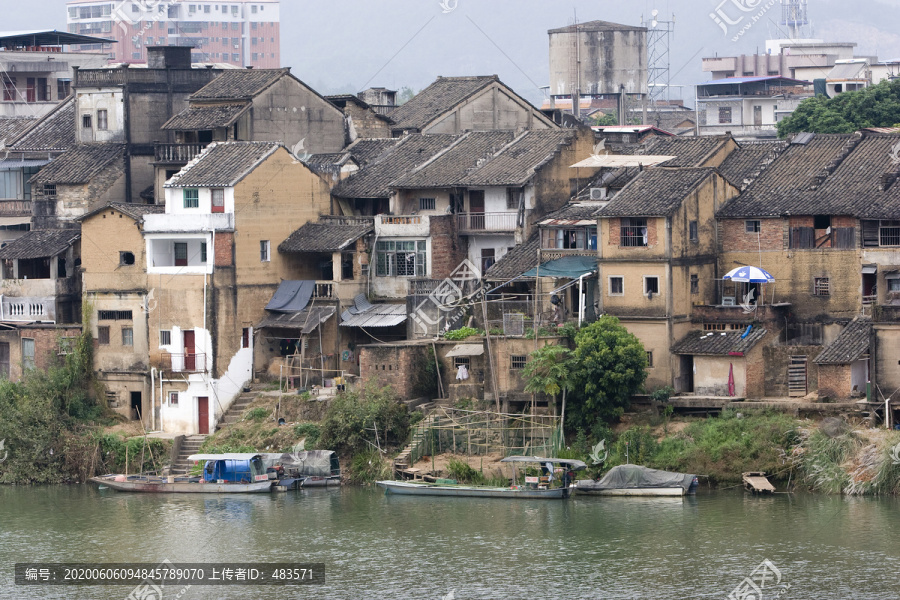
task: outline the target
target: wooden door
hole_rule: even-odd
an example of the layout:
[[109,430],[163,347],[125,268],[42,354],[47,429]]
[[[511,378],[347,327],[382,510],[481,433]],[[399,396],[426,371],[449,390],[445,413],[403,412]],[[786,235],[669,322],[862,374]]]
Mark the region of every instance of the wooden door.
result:
[[199,434],[209,434],[209,406],[208,397],[198,397],[198,430]]
[[470,229],[485,229],[485,196],[484,191],[478,190],[469,191]]
[[187,243],[180,242],[176,242],[174,245],[174,258],[175,266],[188,266],[188,247]]
[[0,342],[0,376],[9,380],[10,372],[10,344],[7,342]]
[[195,336],[195,331],[183,331],[184,349],[184,369],[188,372],[192,372],[196,370],[196,359]]
[[791,356],[788,368],[788,389],[790,397],[801,397],[806,395],[808,391],[807,370],[807,356]]

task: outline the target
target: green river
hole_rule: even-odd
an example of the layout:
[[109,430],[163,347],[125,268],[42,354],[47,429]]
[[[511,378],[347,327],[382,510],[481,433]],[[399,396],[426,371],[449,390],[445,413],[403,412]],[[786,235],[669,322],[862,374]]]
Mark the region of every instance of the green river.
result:
[[[729,599],[796,599],[854,598],[872,600],[900,598],[900,501],[895,499],[849,498],[798,494],[755,497],[738,490],[707,490],[687,499],[614,499],[576,496],[565,501],[406,497],[386,496],[375,488],[322,489],[267,495],[223,496],[130,494],[86,486],[0,487],[0,599],[40,598],[103,599],[312,598],[410,598],[460,600],[476,598]],[[325,563],[325,584],[287,587],[246,585],[171,587],[150,592],[129,586],[16,585],[14,563],[161,563],[166,560],[175,563]]]

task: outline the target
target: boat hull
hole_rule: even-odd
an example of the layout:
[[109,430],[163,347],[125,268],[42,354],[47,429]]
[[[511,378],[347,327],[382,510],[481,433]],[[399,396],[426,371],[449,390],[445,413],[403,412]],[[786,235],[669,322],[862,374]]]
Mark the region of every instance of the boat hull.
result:
[[514,499],[561,499],[569,496],[569,488],[537,489],[518,487],[514,488],[424,484],[395,481],[377,481],[377,485],[385,490],[386,494],[433,496],[442,497],[484,497]]
[[91,477],[91,481],[118,491],[150,493],[195,493],[218,494],[243,493],[266,493],[272,490],[272,482],[268,480],[260,482],[248,483],[177,482],[171,483],[163,480],[121,481],[116,481],[114,476]]
[[648,496],[663,497],[684,496],[685,492],[683,488],[679,487],[673,488],[641,488],[619,489],[612,489],[594,490],[576,487],[577,494],[582,495],[623,496]]

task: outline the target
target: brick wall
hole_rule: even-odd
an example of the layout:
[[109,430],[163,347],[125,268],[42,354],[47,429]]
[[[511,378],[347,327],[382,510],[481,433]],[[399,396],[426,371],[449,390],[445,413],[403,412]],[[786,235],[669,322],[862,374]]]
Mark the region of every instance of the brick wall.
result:
[[460,237],[456,232],[454,215],[430,216],[430,231],[432,240],[431,257],[431,279],[443,279],[449,276],[454,269],[466,258],[466,251]]
[[423,377],[423,365],[432,358],[430,346],[413,345],[409,346],[381,346],[367,345],[359,347],[360,377],[363,382],[371,380],[381,386],[390,385],[400,399],[409,399],[432,394],[429,384],[436,386],[436,382],[425,381]]
[[724,252],[735,251],[756,251],[760,248],[764,250],[782,250],[784,246],[784,231],[782,219],[760,219],[760,234],[746,232],[745,221],[751,219],[729,219],[719,221],[719,233],[722,248]]
[[360,138],[387,138],[391,137],[391,132],[389,124],[383,119],[378,117],[372,109],[364,109],[352,102],[347,102],[344,112],[351,120],[352,126],[356,134]]
[[613,218],[606,221],[609,226],[609,231],[607,237],[609,246],[619,246],[620,242],[621,228],[621,219]]
[[227,267],[234,266],[234,254],[233,250],[234,244],[234,234],[230,232],[216,233],[214,240],[215,248],[214,247],[215,267]]
[[851,378],[851,365],[846,364],[844,365],[820,365],[818,369],[818,394],[820,398],[828,398],[843,399],[849,397],[852,389]]
[[[622,218],[609,219],[609,224],[608,245],[613,246],[619,246],[621,239],[621,228]],[[658,242],[658,222],[660,219],[649,217],[647,219],[647,247],[651,248],[657,246]]]

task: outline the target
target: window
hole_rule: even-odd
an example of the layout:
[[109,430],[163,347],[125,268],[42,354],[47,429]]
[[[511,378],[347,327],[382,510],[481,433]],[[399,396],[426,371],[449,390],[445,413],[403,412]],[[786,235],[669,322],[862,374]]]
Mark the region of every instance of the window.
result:
[[703,323],[703,331],[725,331],[727,327],[725,323]]
[[270,262],[270,240],[260,240],[260,258],[261,262]]
[[205,264],[207,261],[207,243],[205,242],[201,242],[200,247],[200,261]]
[[698,242],[698,223],[695,219],[689,222],[689,237],[690,241],[694,242]]
[[697,274],[690,274],[690,293],[693,295],[699,293],[699,280]]
[[168,399],[169,397],[169,405],[173,406],[177,406],[179,402],[179,392],[169,392]]
[[241,348],[250,348],[250,328],[242,328]]
[[759,233],[761,230],[761,220],[745,220],[745,233]]
[[813,249],[815,246],[815,231],[813,227],[791,227],[790,230],[789,247],[792,249]]
[[57,196],[57,188],[55,184],[45,184],[44,186],[43,193],[44,197],[49,200],[56,200]]
[[900,246],[900,221],[894,220],[892,221],[884,220],[879,222],[879,246]]
[[97,111],[97,130],[108,130],[108,113],[106,109],[101,109]]
[[426,210],[435,210],[436,204],[436,198],[419,198],[419,210],[423,211]]
[[424,277],[426,273],[426,241],[378,241],[376,248],[376,276]]
[[166,346],[171,345],[172,341],[171,340],[171,330],[160,330],[159,335],[160,342],[160,346]]
[[174,250],[174,266],[188,266],[188,244],[183,242],[176,242],[173,244]]
[[647,222],[646,218],[621,218],[620,246],[625,247],[646,247],[648,244],[648,239]]
[[199,189],[185,188],[183,191],[183,206],[185,209],[192,208],[199,208]]
[[814,280],[814,289],[813,294],[816,296],[830,296],[830,291],[829,278],[825,277],[815,277]]
[[732,124],[732,107],[718,107],[718,124]]
[[813,217],[813,225],[814,229],[821,230],[827,229],[831,227],[831,217],[828,215],[818,215]]
[[121,329],[122,339],[122,346],[133,346],[133,328],[129,327],[124,327]]
[[900,278],[894,278],[886,279],[888,291],[892,293],[900,292]]
[[653,359],[653,352],[651,351],[647,351],[646,353],[647,365],[648,368],[652,368],[654,366]]
[[644,294],[651,298],[655,295],[659,294],[659,277],[644,277]]
[[66,99],[69,95],[71,91],[71,80],[67,79],[57,79],[57,99],[62,100]]
[[609,279],[609,295],[614,296],[619,296],[624,295],[624,277],[620,276],[610,276]]
[[98,326],[98,345],[109,345],[110,341],[110,326]]
[[491,248],[483,248],[481,251],[481,272],[484,273],[496,262],[495,257],[495,249]]
[[507,188],[507,201],[506,206],[508,210],[518,210],[524,198],[524,188]]
[[511,358],[511,370],[522,370],[525,368],[527,361],[527,356],[523,355],[512,355]]
[[124,251],[119,253],[120,255],[120,259],[119,266],[130,266],[135,264],[135,256],[133,252]]
[[225,193],[224,189],[211,189],[211,200],[212,204],[211,211],[213,213],[224,213],[225,207]]
[[31,338],[22,338],[22,345],[23,365],[25,369],[31,369],[35,368],[35,340]]
[[461,366],[465,366],[467,370],[470,370],[470,357],[466,356],[458,356],[454,358],[454,369],[458,369]]
[[3,86],[3,101],[13,101],[17,100],[16,78],[4,75],[2,78]]
[[133,311],[129,310],[98,310],[98,320],[106,321],[133,320]]

